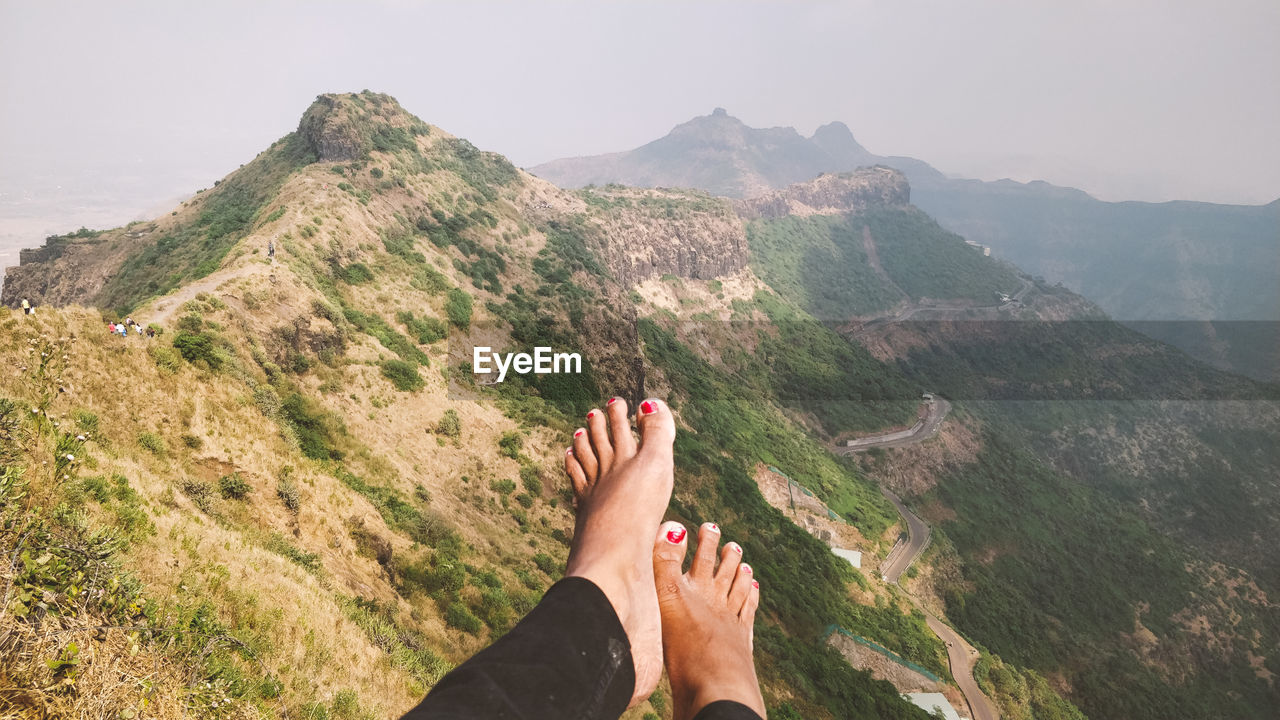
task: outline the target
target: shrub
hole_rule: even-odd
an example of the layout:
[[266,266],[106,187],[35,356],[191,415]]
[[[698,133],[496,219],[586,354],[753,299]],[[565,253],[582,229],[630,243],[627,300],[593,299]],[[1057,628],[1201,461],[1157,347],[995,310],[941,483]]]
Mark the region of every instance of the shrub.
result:
[[532,562],[543,572],[551,577],[555,577],[559,574],[560,568],[559,563],[554,560],[551,556],[545,553],[537,553],[532,558]]
[[240,500],[245,498],[252,489],[251,485],[238,473],[232,473],[234,474],[222,476],[219,480],[219,489],[223,498]]
[[513,480],[503,478],[505,479],[494,479],[490,481],[490,489],[502,495],[508,495],[514,491],[516,486]]
[[254,390],[253,397],[256,406],[263,415],[267,417],[274,417],[280,412],[281,406],[281,400],[274,388],[266,385],[261,385]]
[[344,267],[340,266],[336,268],[335,275],[342,281],[352,285],[359,285],[372,281],[374,277],[372,272],[368,266],[363,263],[357,262]]
[[288,472],[285,471],[277,484],[277,495],[288,510],[296,515],[300,511],[301,501],[300,491],[291,479]]
[[171,347],[161,346],[154,346],[150,348],[150,353],[158,368],[162,371],[168,374],[174,374],[181,368],[182,362],[182,356]]
[[455,438],[460,437],[461,431],[461,422],[460,417],[455,409],[450,408],[446,410],[437,425],[436,432],[445,436]]
[[184,479],[180,486],[181,492],[189,498],[199,509],[207,514],[213,514],[214,495],[213,490],[207,483],[193,479]]
[[523,487],[529,494],[535,497],[540,496],[543,490],[543,485],[540,472],[536,466],[529,464],[523,464],[520,469],[520,476]]
[[333,427],[333,423],[321,408],[313,401],[295,392],[288,395],[281,404],[281,414],[292,426],[298,438],[300,448],[304,455],[312,459],[324,460],[329,459],[341,459],[342,453],[334,447],[338,431]]
[[374,167],[369,170],[371,176],[376,179],[381,179],[384,175],[384,171],[380,168]]
[[472,297],[462,289],[452,288],[447,292],[447,299],[444,308],[450,324],[463,330],[469,329],[472,315]]
[[522,506],[525,508],[531,508],[534,503],[533,497],[526,493],[521,493],[515,496],[515,500]]
[[492,629],[500,631],[507,629],[512,621],[511,601],[504,590],[500,587],[487,587],[481,591],[481,599],[475,610],[480,619]]
[[406,326],[410,333],[422,344],[431,344],[447,337],[448,329],[444,322],[436,318],[428,317],[416,318],[411,311],[402,311],[396,314],[397,320]]
[[201,361],[205,362],[210,369],[218,369],[222,363],[222,357],[216,350],[213,340],[209,335],[202,333],[190,334],[192,333],[181,332],[173,339],[173,345],[188,362],[195,363]]
[[462,602],[453,602],[449,606],[445,614],[446,623],[451,626],[473,635],[478,634],[482,628],[482,623]]
[[137,441],[139,446],[157,456],[163,456],[167,451],[167,446],[164,440],[160,435],[150,432],[141,432],[137,437]]
[[198,450],[202,448],[204,443],[203,439],[198,436],[191,434],[184,434],[180,437],[183,443],[187,448],[194,450]]
[[203,330],[204,322],[202,316],[197,312],[189,312],[183,316],[177,321],[176,326],[179,332],[194,334],[199,333]]
[[415,391],[424,387],[425,382],[418,372],[415,364],[396,359],[386,359],[380,365],[382,375],[390,380],[399,391]]
[[506,457],[514,459],[518,459],[523,443],[523,438],[518,431],[505,431],[498,442],[501,454]]

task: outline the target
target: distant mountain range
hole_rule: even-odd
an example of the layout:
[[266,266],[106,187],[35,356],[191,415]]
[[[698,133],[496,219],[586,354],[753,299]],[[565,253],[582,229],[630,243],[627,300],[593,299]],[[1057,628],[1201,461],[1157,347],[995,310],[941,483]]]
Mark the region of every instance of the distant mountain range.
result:
[[886,165],[901,170],[911,182],[911,201],[943,225],[1033,273],[1068,286],[1098,303],[1112,317],[1219,367],[1262,379],[1280,380],[1280,199],[1265,206],[1241,206],[1191,202],[1102,202],[1079,190],[1042,182],[986,181],[949,178],[926,162],[913,158],[875,155],[859,144],[845,124],[833,121],[806,138],[792,128],[751,128],[719,107],[712,113],[678,125],[668,135],[633,150],[589,157],[559,159],[531,168],[533,173],[567,188],[610,184],[697,188],[728,197],[750,197],[825,173],[847,171],[861,166]]

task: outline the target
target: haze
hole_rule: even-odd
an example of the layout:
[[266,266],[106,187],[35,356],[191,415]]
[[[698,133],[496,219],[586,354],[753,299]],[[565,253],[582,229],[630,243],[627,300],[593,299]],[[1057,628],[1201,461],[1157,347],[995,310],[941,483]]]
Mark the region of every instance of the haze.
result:
[[527,166],[553,158],[629,149],[665,134],[672,126],[720,105],[753,126],[791,125],[807,134],[822,122],[844,120],[862,144],[875,153],[917,156],[952,174],[984,178],[1043,179],[1084,189],[1103,199],[1186,200],[1257,204],[1280,197],[1280,83],[1280,6],[1273,2],[1195,3],[1073,3],[1070,8],[1008,3],[654,3],[465,4],[276,2],[272,3],[21,3],[5,0],[0,6],[0,246],[0,266],[17,262],[8,248],[84,224],[104,226],[163,211],[178,198],[211,183],[292,129],[315,94],[366,89],[390,93],[419,117]]

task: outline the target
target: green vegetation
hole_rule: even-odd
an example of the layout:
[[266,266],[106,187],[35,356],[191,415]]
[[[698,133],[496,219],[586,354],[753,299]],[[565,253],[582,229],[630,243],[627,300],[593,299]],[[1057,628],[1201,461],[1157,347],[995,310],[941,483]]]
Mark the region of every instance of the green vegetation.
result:
[[461,421],[459,415],[456,410],[450,408],[445,411],[437,426],[436,432],[447,437],[458,438],[461,434]]
[[470,328],[472,314],[472,297],[467,293],[457,288],[450,288],[444,308],[450,324],[464,331]]
[[964,243],[963,238],[942,228],[928,216],[913,208],[874,208],[854,219],[868,229],[875,242],[880,260],[886,272],[899,287],[913,298],[964,298],[977,301],[981,304],[994,304],[998,292],[1011,292],[1019,287],[1019,281],[1011,269],[983,255],[979,250]]
[[363,332],[375,338],[385,347],[398,355],[402,360],[424,366],[430,365],[428,356],[409,339],[399,333],[379,315],[365,313],[348,306],[343,308],[343,314],[347,321]]
[[418,372],[416,364],[394,359],[385,359],[380,364],[380,369],[383,376],[390,380],[397,390],[408,392],[416,391],[425,386],[425,382]]
[[242,500],[246,498],[252,489],[251,485],[238,473],[232,473],[234,474],[222,476],[219,480],[219,491],[223,498],[227,499]]
[[408,310],[397,312],[396,317],[397,321],[404,325],[411,335],[415,337],[420,344],[429,345],[447,337],[448,333],[448,328],[445,322],[433,317],[415,317],[414,313]]
[[100,292],[93,299],[93,304],[126,314],[148,298],[168,292],[186,282],[206,276],[216,270],[230,249],[253,228],[256,220],[291,173],[314,159],[304,141],[295,133],[291,133],[194,202],[200,204],[200,212],[193,220],[180,224],[170,231],[143,246],[126,260],[118,272],[110,276]]

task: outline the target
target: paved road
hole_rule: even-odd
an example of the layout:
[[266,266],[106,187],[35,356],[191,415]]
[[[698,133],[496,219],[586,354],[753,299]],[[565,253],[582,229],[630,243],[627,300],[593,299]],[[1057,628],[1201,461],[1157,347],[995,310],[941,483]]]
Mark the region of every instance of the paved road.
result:
[[888,433],[885,440],[877,440],[878,435],[858,439],[859,444],[855,447],[839,446],[834,447],[832,451],[842,455],[849,455],[876,447],[887,448],[903,447],[917,444],[933,436],[951,409],[951,404],[943,398],[936,397],[928,403],[928,413],[922,426],[913,433],[905,437],[897,437],[898,433]]
[[[999,713],[994,704],[982,693],[973,677],[972,670],[979,656],[975,649],[949,626],[931,613],[913,596],[907,593],[912,602],[925,614],[927,625],[946,644],[950,669],[970,709],[972,720],[998,720]],[[881,566],[881,571],[886,581],[897,585],[900,577],[929,545],[931,531],[927,523],[909,510],[894,493],[882,488],[882,492],[895,507],[906,523],[908,531],[908,540],[896,546]]]

